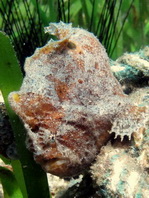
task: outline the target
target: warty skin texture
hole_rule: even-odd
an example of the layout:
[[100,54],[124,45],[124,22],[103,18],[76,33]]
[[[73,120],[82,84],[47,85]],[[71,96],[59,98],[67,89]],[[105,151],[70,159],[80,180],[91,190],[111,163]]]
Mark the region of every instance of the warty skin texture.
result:
[[36,49],[34,55],[26,59],[25,66],[26,75],[19,91],[10,93],[9,98],[10,103],[15,112],[18,114],[24,123],[27,130],[27,139],[26,143],[29,150],[33,151],[34,158],[43,168],[47,172],[63,177],[70,177],[78,174],[85,170],[94,160],[101,147],[109,140],[112,132],[115,132],[116,136],[121,135],[122,139],[126,134],[130,137],[134,131],[144,125],[143,121],[145,108],[139,108],[130,104],[120,85],[113,75],[110,69],[108,57],[104,48],[93,34],[79,28],[72,28],[70,24],[65,24],[61,22],[57,24],[52,24],[46,28],[46,32],[56,35],[59,40],[55,41],[51,40],[44,47]]

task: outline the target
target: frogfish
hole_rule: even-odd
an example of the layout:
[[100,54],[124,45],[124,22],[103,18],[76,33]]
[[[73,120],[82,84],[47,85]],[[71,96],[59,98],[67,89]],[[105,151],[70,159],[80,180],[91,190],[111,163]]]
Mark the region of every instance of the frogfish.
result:
[[111,135],[115,133],[115,137],[120,136],[122,140],[126,135],[130,139],[133,133],[139,131],[140,127],[145,127],[145,120],[147,112],[145,107],[140,107],[130,102],[128,96],[124,94],[121,86],[117,80],[113,75],[110,68],[108,56],[105,49],[96,37],[91,33],[86,30],[79,28],[73,28],[71,24],[60,23],[52,23],[45,28],[45,32],[58,37],[55,41],[51,39],[45,46],[36,49],[34,54],[30,57],[26,58],[24,69],[25,69],[25,76],[21,87],[19,91],[15,91],[9,94],[9,101],[12,108],[23,122],[27,132],[26,144],[28,149],[33,152],[34,160],[47,172],[62,177],[72,177],[83,172],[92,164],[100,150],[109,140]]

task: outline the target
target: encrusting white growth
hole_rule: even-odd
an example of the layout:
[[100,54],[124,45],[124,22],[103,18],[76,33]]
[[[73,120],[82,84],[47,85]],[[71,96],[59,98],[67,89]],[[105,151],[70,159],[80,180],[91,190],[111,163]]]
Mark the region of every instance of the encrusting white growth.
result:
[[34,154],[34,158],[46,171],[62,177],[72,176],[78,174],[84,170],[92,163],[100,149],[109,139],[112,132],[123,137],[126,135],[130,137],[132,133],[137,131],[138,128],[143,127],[145,123],[144,118],[147,110],[143,107],[137,107],[129,102],[127,96],[123,94],[122,88],[111,72],[109,64],[109,59],[104,48],[93,34],[85,30],[78,28],[72,28],[71,24],[67,24],[61,23],[51,23],[50,26],[45,28],[45,31],[58,37],[58,41],[50,40],[44,47],[36,49],[35,53],[30,57],[26,59],[25,68],[26,75],[19,91],[10,93],[9,98],[10,103],[15,112],[18,114],[25,124],[28,136],[27,142],[27,146]]
[[[91,170],[92,176],[98,186],[104,186],[104,189],[107,194],[110,194],[110,197],[121,197],[125,198],[136,197],[140,196],[144,198],[148,197],[149,192],[148,183],[149,183],[148,178],[148,173],[147,169],[144,165],[140,164],[145,160],[141,159],[141,155],[140,151],[135,148],[134,145],[128,146],[121,144],[118,143],[118,142],[114,144],[116,145],[107,144],[104,148],[103,146],[99,155],[98,155],[95,163],[91,166]],[[146,149],[142,149],[142,151],[144,150]],[[145,154],[146,156],[147,158],[147,154]],[[147,152],[147,147],[146,150]]]

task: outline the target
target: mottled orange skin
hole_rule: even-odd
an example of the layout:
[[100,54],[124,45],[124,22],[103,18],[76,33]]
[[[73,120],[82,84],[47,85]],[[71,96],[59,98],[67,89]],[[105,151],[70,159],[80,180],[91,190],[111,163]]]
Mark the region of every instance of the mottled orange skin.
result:
[[120,124],[120,131],[118,131],[116,124],[121,122],[121,118],[125,121],[129,113],[130,124],[135,111],[139,112],[135,106],[131,106],[127,101],[127,97],[123,93],[121,86],[114,77],[110,69],[108,57],[103,47],[94,35],[82,29],[77,28],[73,28],[69,25],[61,23],[50,25],[54,28],[53,33],[61,40],[53,42],[50,42],[42,48],[36,50],[34,55],[26,60],[25,67],[26,74],[20,91],[11,93],[9,97],[10,104],[14,110],[20,117],[23,121],[27,130],[27,147],[34,153],[34,158],[46,171],[61,177],[68,177],[76,175],[84,171],[94,160],[101,147],[109,140],[112,132],[122,136],[126,135],[131,136],[132,131],[127,130],[129,124]]

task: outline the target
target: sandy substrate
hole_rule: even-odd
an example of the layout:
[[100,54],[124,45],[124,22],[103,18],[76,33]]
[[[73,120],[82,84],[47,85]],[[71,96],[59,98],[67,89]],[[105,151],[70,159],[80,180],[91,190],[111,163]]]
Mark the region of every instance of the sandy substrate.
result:
[[0,92],[0,102],[3,102],[4,101],[2,95],[1,90]]
[[[1,183],[0,186],[0,198],[3,198],[3,191]],[[0,166],[4,165],[3,161],[0,159]]]

